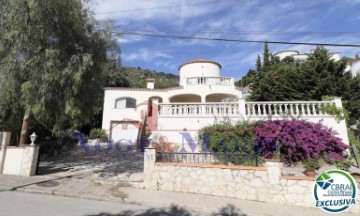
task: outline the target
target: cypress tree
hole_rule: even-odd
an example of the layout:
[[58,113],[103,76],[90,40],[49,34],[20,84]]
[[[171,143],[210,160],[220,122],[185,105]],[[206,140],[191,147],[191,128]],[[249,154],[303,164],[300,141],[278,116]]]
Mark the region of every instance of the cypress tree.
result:
[[256,66],[256,71],[259,72],[262,70],[262,64],[261,59],[259,55],[257,55]]
[[270,53],[268,47],[268,42],[266,41],[264,45],[263,60],[263,69],[264,71],[268,70],[271,64],[270,61]]

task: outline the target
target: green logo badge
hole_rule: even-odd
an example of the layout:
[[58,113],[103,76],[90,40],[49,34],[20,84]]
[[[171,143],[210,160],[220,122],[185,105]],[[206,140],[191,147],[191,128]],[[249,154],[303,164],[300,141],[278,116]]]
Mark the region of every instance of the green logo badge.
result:
[[356,203],[357,193],[357,185],[353,177],[348,173],[344,171],[335,169],[324,172],[316,179],[314,186],[313,194],[315,201],[315,206],[322,209],[327,212],[338,213],[343,211],[349,208]]

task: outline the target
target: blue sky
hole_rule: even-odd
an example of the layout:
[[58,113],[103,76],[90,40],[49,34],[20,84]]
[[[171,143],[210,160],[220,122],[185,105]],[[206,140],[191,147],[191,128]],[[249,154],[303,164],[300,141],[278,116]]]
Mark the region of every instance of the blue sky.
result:
[[[114,19],[118,30],[125,32],[133,31],[153,34],[219,38],[254,40],[285,41],[331,43],[354,44],[360,44],[360,0],[244,0],[116,0],[96,0],[92,7],[96,13],[130,10],[135,10],[125,12],[101,14],[95,15],[99,19]],[[155,38],[139,36],[123,35],[118,40],[122,50],[122,65],[127,66],[134,66],[166,72],[178,74],[178,66],[184,62],[197,58],[203,58],[218,61],[222,66],[222,75],[238,79],[245,75],[249,69],[254,68],[256,57],[263,52],[263,44],[232,42],[204,41],[200,40],[184,39]],[[302,52],[307,52],[316,47],[297,45],[269,45],[270,50],[274,53],[283,50],[298,50]],[[354,57],[356,53],[360,54],[360,48],[326,47],[332,52],[339,52],[341,57],[346,56]],[[136,10],[136,9],[163,7],[156,9]]]

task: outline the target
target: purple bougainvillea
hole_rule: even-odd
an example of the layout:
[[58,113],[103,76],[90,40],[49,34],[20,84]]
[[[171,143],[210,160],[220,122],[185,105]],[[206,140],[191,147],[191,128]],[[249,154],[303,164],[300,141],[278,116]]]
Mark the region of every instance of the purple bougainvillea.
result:
[[302,161],[308,158],[313,158],[317,159],[321,157],[327,160],[343,160],[343,153],[349,147],[343,143],[341,139],[335,136],[335,132],[319,123],[312,123],[304,120],[292,119],[286,119],[284,120],[270,120],[256,123],[253,129],[258,141],[258,145],[259,153],[265,158],[273,158],[275,153],[276,143],[280,144],[281,159],[283,162],[289,164],[293,162]]

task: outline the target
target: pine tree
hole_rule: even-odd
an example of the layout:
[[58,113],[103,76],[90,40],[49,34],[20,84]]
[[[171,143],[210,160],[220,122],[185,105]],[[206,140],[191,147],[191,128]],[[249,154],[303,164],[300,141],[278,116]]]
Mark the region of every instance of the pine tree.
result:
[[[339,61],[335,61],[331,59],[331,55],[324,47],[318,47],[313,53],[309,54],[308,59],[302,63],[294,63],[292,58],[285,59],[281,62],[273,60],[265,71],[267,73],[259,73],[257,77],[252,80],[251,87],[252,91],[249,100],[262,101],[313,100],[322,100],[322,96],[337,96],[342,97],[343,103],[345,108],[350,111],[350,124],[356,124],[360,118],[360,98],[358,93],[360,90],[360,76],[353,78],[350,72],[345,72],[346,58]],[[267,46],[264,47],[264,57],[268,51]],[[245,77],[250,77],[250,72]]]

